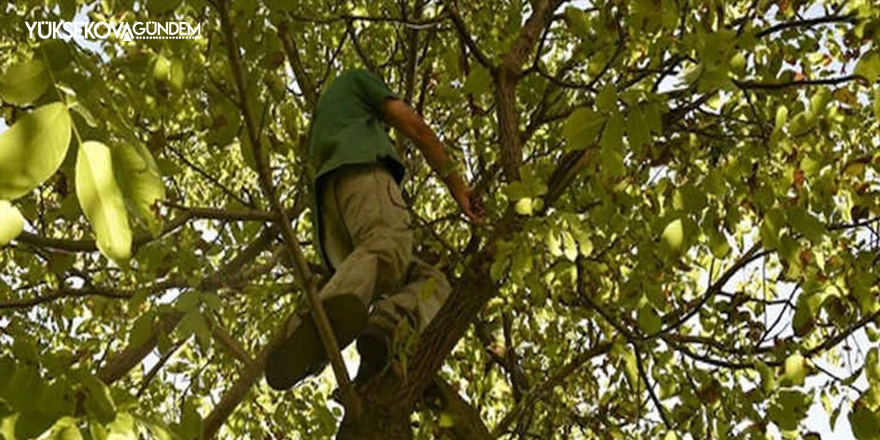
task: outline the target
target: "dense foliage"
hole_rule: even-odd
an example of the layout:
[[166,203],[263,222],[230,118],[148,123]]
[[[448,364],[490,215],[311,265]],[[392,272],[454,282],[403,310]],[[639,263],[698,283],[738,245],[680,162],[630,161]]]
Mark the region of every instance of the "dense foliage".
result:
[[[0,6],[0,103],[7,128],[0,133],[0,386],[0,434],[7,440],[47,437],[63,439],[208,438],[370,438],[551,439],[602,438],[819,438],[818,427],[837,426],[837,435],[880,440],[880,282],[880,84],[880,7],[872,0],[814,2],[806,0],[531,0],[230,1],[226,0],[28,0]],[[418,253],[447,273],[456,291],[431,327],[418,338],[401,330],[392,370],[355,392],[360,409],[331,402],[332,371],[287,393],[271,392],[260,376],[266,354],[290,315],[307,304],[307,293],[328,279],[311,242],[309,163],[305,155],[310,116],[322,87],[351,66],[374,70],[432,124],[483,196],[490,216],[482,227],[467,224],[412,144],[394,135],[409,172],[404,184],[417,230]],[[25,23],[87,19],[94,21],[202,23],[198,38],[83,41],[35,38]]]

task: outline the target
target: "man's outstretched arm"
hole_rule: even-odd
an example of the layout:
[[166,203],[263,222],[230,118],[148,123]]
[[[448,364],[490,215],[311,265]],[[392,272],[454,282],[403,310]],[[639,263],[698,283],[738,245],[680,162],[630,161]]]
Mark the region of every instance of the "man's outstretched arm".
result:
[[455,164],[447,155],[444,147],[432,129],[403,100],[397,99],[384,99],[382,106],[382,110],[388,123],[413,141],[425,157],[432,169],[442,177],[451,194],[471,222],[476,223],[482,223],[484,214],[481,204],[473,191],[465,182],[460,174],[456,170]]

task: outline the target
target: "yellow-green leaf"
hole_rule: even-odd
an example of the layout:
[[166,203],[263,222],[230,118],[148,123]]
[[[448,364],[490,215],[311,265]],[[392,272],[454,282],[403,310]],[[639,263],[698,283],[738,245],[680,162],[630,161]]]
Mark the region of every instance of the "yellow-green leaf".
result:
[[644,333],[651,335],[660,331],[662,326],[662,321],[659,315],[649,303],[645,303],[638,311],[637,319],[639,327]]
[[808,372],[806,360],[802,355],[796,353],[787,357],[784,362],[784,377],[788,383],[795,386],[799,386],[803,384]]
[[563,252],[565,256],[568,260],[573,262],[577,258],[578,252],[578,248],[574,238],[572,234],[568,231],[562,230],[563,246]]
[[514,208],[516,213],[521,215],[528,216],[533,215],[533,204],[531,198],[526,197],[517,201]]
[[788,117],[788,110],[786,106],[782,105],[783,106],[778,107],[776,112],[775,121],[775,125],[774,130],[782,130],[782,129],[787,121]]
[[33,112],[22,117],[0,135],[0,198],[11,200],[24,196],[54,174],[63,161],[69,145],[71,121],[66,107],[61,103],[54,103],[40,107]]
[[676,219],[667,224],[662,234],[663,241],[670,250],[679,251],[682,246],[684,233],[681,219]]
[[154,78],[159,81],[164,82],[168,81],[169,79],[171,67],[171,63],[165,56],[159,55],[155,60],[152,73]]
[[874,90],[873,97],[873,111],[876,118],[880,121],[880,88],[878,88]]
[[173,89],[177,91],[182,91],[185,81],[186,76],[183,63],[180,60],[176,59],[171,62],[170,73],[170,83]]
[[607,117],[596,112],[589,108],[577,108],[566,120],[563,127],[563,134],[568,143],[568,148],[573,149],[583,149],[587,147],[595,141]]
[[874,84],[880,76],[880,54],[876,51],[872,51],[865,54],[859,61],[855,69],[854,73],[863,77],[867,80],[869,84]]
[[4,246],[17,237],[21,233],[24,224],[24,220],[21,214],[16,207],[12,206],[7,200],[0,200],[0,247]]
[[121,191],[114,176],[111,151],[106,145],[95,141],[88,141],[80,145],[76,166],[76,193],[82,209],[91,224],[97,239],[97,246],[104,255],[118,262],[125,261],[130,257],[132,237]]
[[45,92],[48,87],[50,80],[44,65],[40,60],[33,60],[19,63],[10,66],[0,79],[0,97],[4,101],[11,104],[20,105],[27,104],[35,101]]
[[147,148],[141,144],[133,146],[124,145],[113,150],[113,165],[117,180],[127,203],[131,206],[140,218],[145,221],[151,233],[155,235],[161,231],[162,224],[155,208],[156,203],[165,198],[165,187],[155,161]]
[[81,433],[77,427],[73,425],[60,429],[55,437],[58,440],[82,440],[83,438]]

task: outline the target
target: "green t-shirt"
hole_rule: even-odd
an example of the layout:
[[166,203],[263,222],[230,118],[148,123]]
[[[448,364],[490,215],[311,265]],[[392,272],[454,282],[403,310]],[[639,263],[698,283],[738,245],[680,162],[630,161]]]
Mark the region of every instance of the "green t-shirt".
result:
[[380,78],[366,70],[354,69],[342,73],[322,94],[317,104],[310,136],[309,154],[316,171],[315,180],[319,181],[320,177],[344,165],[352,164],[373,163],[379,161],[386,162],[390,171],[398,182],[402,180],[405,169],[401,163],[386,132],[381,106],[384,98],[400,98],[389,89]]
[[344,72],[325,89],[318,101],[310,133],[309,156],[315,170],[315,197],[313,206],[314,238],[323,261],[331,271],[335,270],[326,258],[321,237],[321,213],[319,209],[321,194],[320,177],[344,165],[383,162],[398,182],[402,181],[405,169],[395,151],[387,133],[381,107],[384,98],[400,98],[375,75],[363,69],[355,69]]

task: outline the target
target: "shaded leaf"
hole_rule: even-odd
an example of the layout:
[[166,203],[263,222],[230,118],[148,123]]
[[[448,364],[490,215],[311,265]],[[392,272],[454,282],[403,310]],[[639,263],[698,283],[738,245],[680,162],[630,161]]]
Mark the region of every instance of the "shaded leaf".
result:
[[577,109],[567,118],[563,127],[563,134],[568,142],[568,148],[573,149],[584,149],[594,143],[601,130],[606,117],[589,108],[583,107]]

